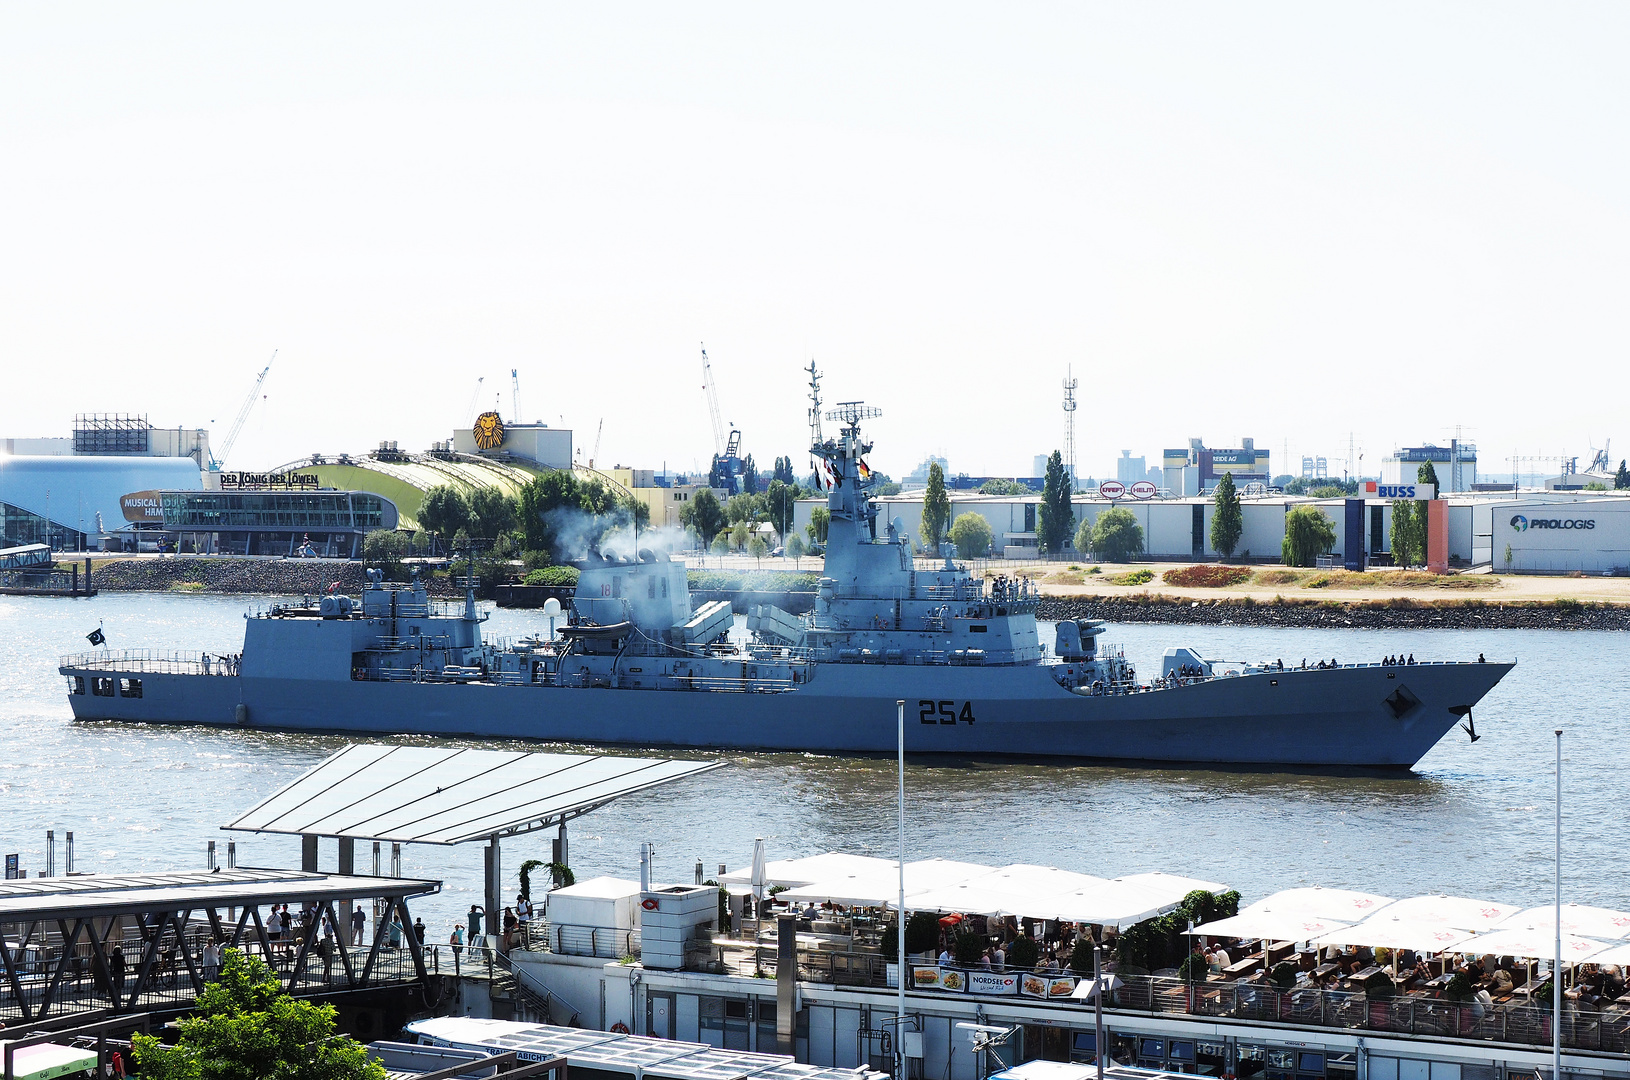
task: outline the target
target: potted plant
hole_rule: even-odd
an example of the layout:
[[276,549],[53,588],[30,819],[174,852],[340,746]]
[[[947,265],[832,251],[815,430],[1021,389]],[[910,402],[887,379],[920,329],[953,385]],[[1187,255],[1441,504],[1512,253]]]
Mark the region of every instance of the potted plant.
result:
[[1278,993],[1278,1012],[1281,1019],[1289,1019],[1291,1002],[1289,992],[1296,985],[1299,968],[1289,961],[1281,961],[1272,970],[1268,979]]
[[1039,958],[1039,948],[1034,940],[1025,933],[1016,938],[1007,951],[1009,967],[1023,971],[1033,970]]
[[1471,1026],[1468,1021],[1466,1004],[1473,999],[1475,991],[1469,975],[1464,972],[1457,972],[1451,977],[1444,990],[1443,996],[1446,1001],[1454,1003],[1452,1013],[1454,1021],[1453,1030],[1456,1035],[1466,1034]]

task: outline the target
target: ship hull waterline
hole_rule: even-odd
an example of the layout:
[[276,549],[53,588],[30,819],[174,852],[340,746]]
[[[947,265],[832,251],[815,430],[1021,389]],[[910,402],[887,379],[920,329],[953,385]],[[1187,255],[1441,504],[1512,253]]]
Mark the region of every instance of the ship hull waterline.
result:
[[[345,681],[137,672],[144,686],[140,698],[68,695],[76,719],[237,726],[268,730],[483,737],[706,750],[776,750],[865,755],[891,752],[896,748],[895,700],[905,700],[907,751],[985,757],[1049,757],[1202,764],[1408,768],[1414,766],[1514,666],[1511,663],[1352,667],[1255,673],[1155,691],[1105,696],[1082,695],[1058,686],[1045,666],[931,667],[916,665],[840,665],[843,679],[815,679],[794,689],[774,693],[592,688],[477,683]],[[1401,686],[1416,703],[1397,716],[1395,693]],[[63,674],[106,677],[114,670],[63,668]]]

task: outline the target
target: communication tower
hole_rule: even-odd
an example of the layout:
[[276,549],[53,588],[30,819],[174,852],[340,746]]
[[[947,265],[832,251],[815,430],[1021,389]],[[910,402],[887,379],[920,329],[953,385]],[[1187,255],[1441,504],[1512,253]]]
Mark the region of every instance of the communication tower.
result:
[[1067,376],[1063,383],[1064,394],[1063,407],[1066,416],[1064,462],[1066,473],[1073,482],[1076,477],[1075,451],[1076,447],[1074,415],[1077,407],[1075,392],[1078,387],[1078,381],[1071,376],[1071,369],[1067,367]]

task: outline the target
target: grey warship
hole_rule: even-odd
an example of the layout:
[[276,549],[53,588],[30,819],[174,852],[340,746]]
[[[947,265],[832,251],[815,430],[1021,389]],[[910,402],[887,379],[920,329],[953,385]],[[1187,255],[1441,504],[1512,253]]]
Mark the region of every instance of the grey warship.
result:
[[1024,579],[984,581],[944,554],[922,564],[895,523],[879,523],[860,425],[879,411],[847,402],[827,416],[842,423],[838,438],[817,438],[811,450],[827,470],[830,520],[825,565],[813,611],[800,618],[769,604],[751,609],[743,641],[728,602],[691,603],[683,561],[638,544],[626,559],[600,554],[585,560],[565,626],[512,643],[485,642],[473,592],[460,604],[433,601],[420,582],[390,583],[373,571],[358,600],[340,594],[247,616],[242,655],[224,659],[103,651],[61,658],[75,719],[246,726],[265,729],[470,736],[708,750],[727,748],[869,754],[895,750],[897,701],[905,702],[907,750],[970,757],[1046,757],[1260,766],[1412,767],[1482,699],[1514,665],[1450,661],[1398,666],[1364,664],[1295,669],[1209,660],[1183,647],[1167,649],[1158,678],[1141,679],[1119,649],[1101,644],[1102,623],[1057,622],[1050,647],[1041,640],[1035,588]]

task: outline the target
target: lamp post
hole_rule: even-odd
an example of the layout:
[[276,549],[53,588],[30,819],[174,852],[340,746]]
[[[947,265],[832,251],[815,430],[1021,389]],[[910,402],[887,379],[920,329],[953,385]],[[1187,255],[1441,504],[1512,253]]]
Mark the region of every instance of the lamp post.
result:
[[895,1080],[904,1080],[905,1070],[904,1041],[906,968],[905,963],[905,941],[906,926],[905,901],[905,840],[904,731],[905,701],[897,699],[898,799],[898,895],[897,918],[897,1015],[895,1046]]
[[1554,957],[1552,973],[1553,1019],[1552,1055],[1553,1059],[1553,1080],[1562,1080],[1561,1059],[1562,992],[1561,980],[1562,946],[1562,729],[1555,729],[1556,748],[1555,887],[1555,922]]

